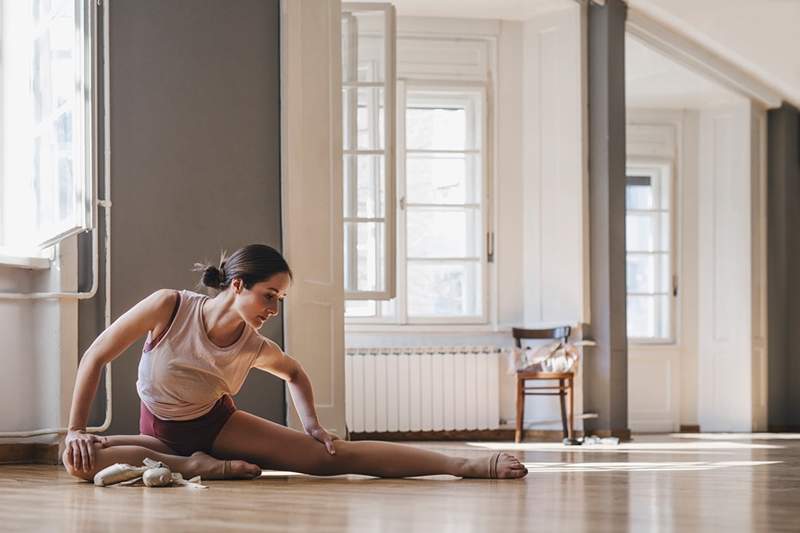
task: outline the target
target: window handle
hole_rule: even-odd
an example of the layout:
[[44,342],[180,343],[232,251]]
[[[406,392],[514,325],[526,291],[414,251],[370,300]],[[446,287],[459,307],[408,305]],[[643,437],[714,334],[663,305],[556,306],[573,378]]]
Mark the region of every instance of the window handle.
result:
[[405,196],[401,196],[403,197],[400,197],[399,204],[401,210],[405,210],[406,208],[406,201]]
[[677,297],[678,295],[678,276],[673,274],[672,279],[672,287],[673,297]]

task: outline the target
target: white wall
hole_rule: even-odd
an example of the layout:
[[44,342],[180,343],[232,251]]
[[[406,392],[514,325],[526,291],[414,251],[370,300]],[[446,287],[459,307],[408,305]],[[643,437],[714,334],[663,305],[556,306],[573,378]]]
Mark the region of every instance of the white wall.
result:
[[[677,255],[676,271],[679,279],[675,344],[629,346],[629,392],[630,426],[633,431],[677,431],[681,425],[700,425],[703,431],[753,431],[766,428],[766,257],[765,186],[765,115],[763,109],[733,94],[722,102],[712,103],[702,109],[628,109],[628,160],[647,155],[666,158],[675,164]],[[672,151],[670,141],[652,133],[666,128],[674,130],[677,150]]]
[[[584,15],[581,6],[575,4],[565,9],[544,14],[523,23],[522,34],[522,215],[517,226],[522,228],[524,312],[522,326],[535,327],[589,322],[588,301],[588,262],[587,203],[588,191],[585,131],[586,110],[583,37]],[[539,428],[560,428],[557,398],[528,396],[526,400],[526,423]],[[582,374],[579,370],[575,385],[575,410],[582,414]],[[582,429],[582,422],[577,420],[577,429]]]
[[[44,428],[64,427],[67,423],[75,371],[77,367],[77,299],[27,301],[0,299],[0,335],[4,340],[4,349],[0,351],[0,363],[4,371],[0,374],[0,431],[23,431]],[[75,291],[77,287],[77,238],[72,236],[57,247],[57,258],[49,270],[35,271],[0,266],[0,290],[7,292]],[[45,436],[35,440],[55,443],[57,436]],[[13,442],[3,438],[2,442]]]
[[[495,165],[492,172],[494,197],[495,263],[490,265],[491,323],[478,327],[409,328],[405,331],[347,327],[346,346],[473,345],[512,346],[511,326],[535,327],[560,323],[572,324],[587,321],[588,257],[586,250],[585,190],[587,186],[583,128],[585,102],[582,85],[581,7],[565,3],[565,8],[525,22],[412,18],[398,18],[398,35],[450,36],[463,39],[486,40],[495,51],[489,62],[493,99]],[[528,398],[525,421],[536,429],[560,428],[557,398]],[[513,423],[515,412],[515,377],[501,370],[501,419]],[[581,413],[580,376],[577,383],[576,412]]]
[[644,160],[663,162],[671,167],[673,192],[674,256],[674,267],[678,280],[678,296],[674,303],[674,342],[661,344],[629,343],[629,426],[632,431],[678,431],[681,425],[697,425],[697,204],[698,112],[693,110],[628,108],[626,112],[627,132],[627,163]]
[[701,111],[700,117],[700,151],[698,239],[699,248],[698,307],[699,350],[698,375],[700,385],[698,399],[698,420],[703,431],[757,431],[766,427],[766,358],[763,247],[763,198],[764,184],[763,161],[764,111],[755,110],[748,100],[740,104]]

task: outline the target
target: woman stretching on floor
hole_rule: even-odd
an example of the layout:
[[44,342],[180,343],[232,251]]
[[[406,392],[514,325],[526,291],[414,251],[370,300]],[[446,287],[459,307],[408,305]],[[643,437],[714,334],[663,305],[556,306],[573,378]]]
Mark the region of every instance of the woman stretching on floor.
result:
[[[68,473],[90,481],[96,472],[116,462],[140,466],[146,457],[161,461],[187,478],[199,475],[207,479],[259,477],[262,468],[292,471],[315,475],[362,474],[389,478],[439,474],[476,478],[522,478],[528,471],[513,455],[502,453],[467,459],[401,444],[369,441],[347,442],[327,432],[317,421],[311,384],[301,365],[258,331],[265,321],[279,313],[279,301],[285,297],[293,276],[284,258],[273,248],[263,245],[250,245],[236,251],[218,267],[205,267],[202,284],[220,291],[213,299],[190,291],[158,290],[125,313],[94,341],[79,364],[63,458]],[[137,388],[141,400],[140,435],[103,437],[85,432],[89,408],[98,384],[102,368],[144,335],[148,334],[139,366]],[[285,379],[306,433],[297,431],[237,409],[230,397],[238,392],[250,369],[255,367]]]

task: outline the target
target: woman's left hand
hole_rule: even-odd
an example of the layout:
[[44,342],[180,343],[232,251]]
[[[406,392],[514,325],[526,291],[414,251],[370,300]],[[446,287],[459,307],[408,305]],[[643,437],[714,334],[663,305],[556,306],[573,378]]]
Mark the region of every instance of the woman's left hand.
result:
[[334,456],[335,452],[333,441],[341,439],[336,435],[330,433],[321,426],[317,425],[305,429],[307,434],[308,434],[318,441],[324,444],[328,452]]

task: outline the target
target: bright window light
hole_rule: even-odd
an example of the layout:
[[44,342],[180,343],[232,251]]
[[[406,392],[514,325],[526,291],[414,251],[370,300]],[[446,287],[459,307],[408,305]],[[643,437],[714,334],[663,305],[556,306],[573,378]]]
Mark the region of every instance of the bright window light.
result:
[[0,200],[2,208],[0,219],[0,246],[6,255],[41,255],[41,250],[67,236],[90,228],[92,220],[92,115],[91,6],[95,3],[84,0],[0,0],[2,49],[14,53],[3,53],[2,68],[0,152]]

